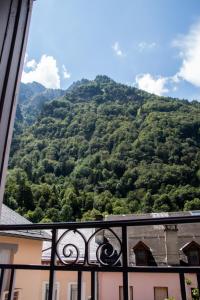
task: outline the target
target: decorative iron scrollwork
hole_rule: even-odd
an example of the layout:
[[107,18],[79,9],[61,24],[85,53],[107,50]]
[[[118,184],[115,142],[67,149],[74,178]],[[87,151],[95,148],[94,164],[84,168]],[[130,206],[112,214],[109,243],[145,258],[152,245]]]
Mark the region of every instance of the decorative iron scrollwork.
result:
[[97,250],[97,260],[100,264],[101,265],[107,266],[111,266],[115,265],[120,266],[121,264],[119,260],[120,256],[114,248],[109,242],[106,242],[106,243],[99,246]]
[[[67,230],[62,233],[57,242],[56,250],[56,254],[60,262],[65,265],[70,265],[78,263],[80,263],[81,258],[80,255],[80,250],[78,247],[78,245],[74,244],[73,241],[65,244],[65,238],[68,234],[73,232],[75,234],[79,235],[79,238],[81,238],[85,248],[87,242],[84,236],[79,230],[75,229],[76,230]],[[64,241],[64,244],[61,242]]]
[[[95,231],[91,235],[86,237],[80,229],[76,229],[72,230],[69,229],[63,232],[57,241],[56,248],[56,254],[60,262],[65,265],[74,265],[79,264],[88,265],[111,266],[121,266],[120,258],[121,259],[122,246],[120,238],[117,235],[111,228],[101,229],[95,229]],[[111,238],[110,240],[105,238],[104,233],[105,229]],[[97,237],[102,237],[98,240]],[[112,242],[110,241],[112,239]]]

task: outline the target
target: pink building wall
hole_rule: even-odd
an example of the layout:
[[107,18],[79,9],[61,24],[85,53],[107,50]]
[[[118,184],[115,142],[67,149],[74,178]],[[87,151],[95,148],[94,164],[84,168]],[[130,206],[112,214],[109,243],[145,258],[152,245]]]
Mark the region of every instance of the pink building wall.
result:
[[[148,273],[129,273],[129,285],[133,287],[133,300],[154,300],[154,287],[168,287],[168,297],[172,296],[177,300],[181,300],[180,283],[178,274]],[[21,291],[20,296],[20,300],[42,300],[43,284],[49,280],[49,271],[16,271],[16,278],[15,287]],[[41,262],[42,241],[13,237],[0,236],[0,243],[18,244],[18,250],[14,257],[14,263],[35,264],[40,264]],[[114,273],[98,272],[98,280],[99,300],[119,300],[119,286],[123,286],[121,273]],[[69,287],[70,283],[76,283],[77,279],[77,272],[63,272],[56,272],[56,280],[59,284],[59,300],[69,300]],[[83,272],[83,295],[82,300],[87,300],[91,294],[91,278],[89,272]],[[196,288],[197,284],[196,275],[192,274],[185,274],[185,278],[191,280],[190,284],[186,284],[187,300],[191,300],[191,288]]]
[[[55,281],[59,286],[59,296],[58,300],[70,300],[70,284],[73,283],[77,284],[77,276],[78,276],[77,272],[69,271],[59,271],[61,272],[56,272],[56,276]],[[91,287],[90,282],[91,276],[89,272],[83,272],[82,277],[82,300],[88,300],[91,294]],[[40,287],[41,292],[42,290],[42,286],[44,282],[48,282],[49,278],[49,272],[47,271],[43,271],[42,273]],[[39,299],[38,297],[38,300],[42,300],[42,292]]]
[[[177,300],[182,300],[181,295],[179,276],[178,274],[148,273],[129,273],[129,285],[133,287],[133,300],[154,300],[154,287],[168,287],[168,297],[173,297]],[[122,274],[118,273],[99,273],[99,300],[119,300],[119,286],[123,286],[122,279]],[[191,288],[197,287],[196,275],[190,274],[185,274],[185,278],[189,278],[192,282],[191,285],[186,285],[187,300],[191,300]]]

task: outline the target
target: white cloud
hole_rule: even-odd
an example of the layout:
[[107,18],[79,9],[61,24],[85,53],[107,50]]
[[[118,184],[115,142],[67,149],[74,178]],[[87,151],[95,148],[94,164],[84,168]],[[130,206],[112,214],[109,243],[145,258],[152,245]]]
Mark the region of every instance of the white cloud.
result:
[[[55,58],[53,56],[49,56],[44,54],[38,63],[34,60],[26,61],[25,68],[25,69],[22,74],[22,82],[26,83],[35,81],[40,83],[44,85],[47,88],[60,88],[60,79],[59,72]],[[31,70],[26,70],[26,68],[31,68]]]
[[149,43],[142,41],[144,42],[140,42],[138,45],[138,48],[140,52],[144,51],[145,50],[151,50],[155,48],[156,47],[156,43],[155,42]]
[[120,57],[124,56],[125,56],[125,55],[121,49],[119,44],[120,43],[116,41],[113,45],[112,48],[117,56],[122,56]]
[[171,79],[172,83],[178,84],[180,82],[180,78],[178,74],[176,74],[172,76]]
[[31,60],[26,62],[25,67],[29,68],[34,69],[37,67],[37,64],[35,60],[33,59]]
[[[177,72],[173,76],[167,77],[158,76],[154,76],[148,73],[139,75],[136,76],[135,83],[137,87],[151,93],[162,95],[171,91],[176,92],[178,88],[178,84],[183,80],[184,80],[200,88],[200,21],[191,27],[188,33],[184,36],[180,36],[171,44],[179,49],[179,54],[178,56],[181,62],[181,64]],[[142,42],[137,45],[140,51],[153,48],[157,46],[155,43],[149,44]]]
[[169,78],[168,77],[154,76],[148,73],[145,74],[137,75],[135,80],[136,86],[140,89],[144,90],[150,93],[153,93],[157,95],[162,95],[170,91],[168,89],[166,86],[169,80]]
[[69,79],[71,76],[70,72],[66,69],[65,65],[62,65],[62,67],[63,75],[64,79]]
[[192,26],[188,34],[184,36],[178,38],[177,40],[173,41],[173,46],[177,47],[180,49],[179,56],[182,60],[182,63],[179,71],[177,74],[178,77],[185,80],[198,87],[200,87],[200,22],[199,22]]

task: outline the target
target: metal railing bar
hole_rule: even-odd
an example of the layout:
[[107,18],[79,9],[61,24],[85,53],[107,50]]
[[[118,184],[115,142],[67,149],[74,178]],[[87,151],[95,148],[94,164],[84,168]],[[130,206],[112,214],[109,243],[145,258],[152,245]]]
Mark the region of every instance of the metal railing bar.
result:
[[95,300],[95,289],[96,285],[95,280],[96,275],[94,271],[91,271],[91,300]]
[[77,300],[81,300],[82,296],[82,272],[80,271],[78,271],[78,289]]
[[0,298],[1,300],[2,293],[3,283],[4,277],[5,269],[1,269],[0,282]]
[[119,221],[115,220],[109,221],[75,222],[56,223],[46,224],[25,224],[5,225],[1,224],[0,227],[0,231],[21,230],[33,230],[62,229],[66,229],[89,228],[100,228],[105,229],[109,227],[134,226],[160,225],[171,224],[197,223],[200,223],[200,216],[182,216],[180,217],[172,217],[150,218],[145,218],[129,220],[121,220]]
[[57,233],[57,229],[54,228],[52,231],[52,244],[51,255],[50,266],[49,283],[49,289],[48,300],[53,300],[54,290],[55,286],[54,282],[55,276],[55,267],[56,255],[56,251]]
[[181,299],[183,300],[187,300],[186,294],[185,283],[185,277],[183,273],[182,273],[180,274],[179,275],[180,281],[181,295]]
[[50,264],[49,266],[45,265],[46,266],[40,265],[34,265],[18,264],[0,264],[0,269],[5,270],[14,270],[12,269],[17,270],[42,270],[47,271],[45,270],[49,271],[50,269]]
[[129,296],[129,292],[128,273],[127,269],[128,265],[128,259],[127,254],[128,256],[127,243],[127,228],[128,227],[124,226],[122,228],[122,252],[123,266],[125,269],[125,271],[123,271],[123,300],[128,300]]
[[198,273],[196,274],[197,278],[197,286],[200,292],[200,273]]
[[[159,266],[152,266],[128,267],[104,266],[97,266],[77,265],[79,264],[71,266],[73,265],[65,266],[67,265],[59,266],[55,266],[54,269],[56,271],[74,271],[93,272],[91,271],[98,272],[116,272],[120,273],[126,271],[129,273],[135,272],[136,273],[143,273],[141,272],[150,273],[154,273],[152,272],[159,273],[200,273],[200,266],[193,267],[187,266],[182,267],[182,266],[171,267]],[[36,265],[10,264],[0,264],[0,269],[9,270],[33,270],[50,271],[51,267],[51,266]]]
[[13,269],[12,268],[10,278],[9,291],[8,296],[8,300],[12,300],[13,296],[14,286],[14,284],[15,270]]

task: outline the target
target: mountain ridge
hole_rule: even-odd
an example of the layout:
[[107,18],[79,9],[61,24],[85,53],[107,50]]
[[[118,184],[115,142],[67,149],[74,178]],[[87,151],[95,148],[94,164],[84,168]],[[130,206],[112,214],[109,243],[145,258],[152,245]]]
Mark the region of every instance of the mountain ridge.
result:
[[34,120],[19,121],[16,117],[14,137],[12,143],[5,197],[5,203],[27,217],[33,222],[68,221],[79,219],[93,219],[96,214],[120,214],[146,212],[168,211],[200,208],[200,103],[153,95],[133,87],[118,83],[106,76],[98,76],[93,80],[83,80],[73,84],[64,94],[56,99],[49,99],[37,110]]

